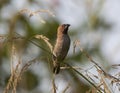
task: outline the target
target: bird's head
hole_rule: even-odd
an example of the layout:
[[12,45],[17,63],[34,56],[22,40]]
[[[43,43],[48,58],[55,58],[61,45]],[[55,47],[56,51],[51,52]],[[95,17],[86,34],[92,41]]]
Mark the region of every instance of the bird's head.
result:
[[69,26],[71,25],[69,24],[63,24],[59,26],[58,29],[58,34],[67,34]]

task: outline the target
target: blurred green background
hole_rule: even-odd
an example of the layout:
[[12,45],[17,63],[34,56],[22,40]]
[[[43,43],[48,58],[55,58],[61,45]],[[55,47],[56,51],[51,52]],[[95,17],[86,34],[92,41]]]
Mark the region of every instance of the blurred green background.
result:
[[[35,39],[34,36],[39,34],[47,37],[52,45],[54,45],[56,36],[56,32],[57,28],[60,24],[67,23],[72,24],[69,30],[69,34],[71,39],[71,44],[70,49],[68,55],[64,61],[74,66],[82,68],[88,68],[92,65],[83,53],[77,47],[74,55],[73,50],[73,42],[76,40],[80,40],[81,47],[87,51],[96,61],[98,63],[108,72],[113,73],[118,70],[111,69],[111,65],[119,63],[120,59],[120,50],[119,52],[120,43],[119,39],[120,35],[120,20],[118,10],[119,12],[120,7],[119,5],[120,1],[116,0],[75,0],[0,0],[0,92],[4,92],[3,91],[6,85],[10,76],[11,62],[11,57],[13,56],[17,57],[13,59],[13,64],[15,67],[19,60],[22,62],[21,67],[26,63],[31,60],[35,58],[40,58],[28,68],[23,75],[19,85],[17,87],[17,93],[52,93],[52,77],[51,58],[51,54],[47,51],[51,51],[43,40]],[[59,93],[63,93],[62,91],[66,88],[66,86],[70,84],[70,88],[64,93],[86,93],[90,89],[90,85],[86,82],[79,76],[75,73],[70,70],[62,70],[59,75],[56,76],[56,82],[58,89]],[[12,51],[12,46],[13,42],[15,46],[15,55]],[[35,42],[36,44],[31,43],[30,40]],[[92,73],[96,73],[93,68]],[[17,37],[13,41],[13,37]],[[22,40],[21,37],[25,37]]]

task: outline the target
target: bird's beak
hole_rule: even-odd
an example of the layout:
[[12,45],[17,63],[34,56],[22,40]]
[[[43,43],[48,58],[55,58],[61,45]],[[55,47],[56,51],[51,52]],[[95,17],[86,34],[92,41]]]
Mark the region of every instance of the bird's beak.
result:
[[68,28],[70,25],[71,24],[66,24],[65,28]]
[[71,24],[67,24],[68,28],[70,25]]

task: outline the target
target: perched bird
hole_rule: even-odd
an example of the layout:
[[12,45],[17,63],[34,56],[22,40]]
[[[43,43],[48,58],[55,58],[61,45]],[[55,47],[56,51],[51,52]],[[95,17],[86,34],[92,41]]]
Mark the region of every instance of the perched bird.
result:
[[68,33],[68,29],[70,25],[71,24],[63,24],[59,26],[57,30],[57,37],[55,45],[53,51],[53,73],[58,74],[60,70],[60,64],[65,58],[68,52],[70,45],[70,39]]

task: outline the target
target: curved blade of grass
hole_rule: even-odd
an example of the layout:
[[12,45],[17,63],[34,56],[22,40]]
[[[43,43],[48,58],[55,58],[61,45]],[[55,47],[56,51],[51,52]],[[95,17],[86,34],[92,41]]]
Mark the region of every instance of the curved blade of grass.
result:
[[92,82],[81,73],[75,69],[70,65],[66,63],[64,63],[68,66],[79,75],[81,76],[87,81],[94,87],[101,93],[102,93],[100,89],[98,89],[98,87]]
[[[27,39],[28,41],[40,48],[45,51],[49,54],[51,54],[53,53],[49,51],[38,44],[30,39]],[[21,38],[26,39],[26,38],[16,32],[15,33],[21,37]]]

